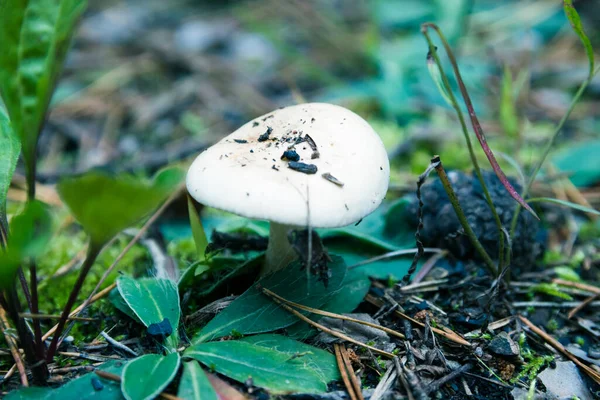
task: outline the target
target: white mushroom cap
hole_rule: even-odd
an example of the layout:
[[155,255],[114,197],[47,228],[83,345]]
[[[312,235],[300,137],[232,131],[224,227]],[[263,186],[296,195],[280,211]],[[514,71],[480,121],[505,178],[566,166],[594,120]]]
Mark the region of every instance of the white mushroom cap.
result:
[[[304,226],[308,224],[307,194],[310,210],[310,227],[341,227],[356,222],[376,209],[382,201],[388,189],[390,168],[386,150],[378,135],[365,120],[351,111],[339,106],[322,103],[309,103],[278,109],[249,122],[199,155],[192,164],[187,175],[187,187],[190,194],[200,203],[250,218],[268,220],[282,224]],[[287,160],[281,160],[282,155],[292,144],[303,163],[316,165],[316,174],[308,174],[289,168]],[[305,141],[294,145],[298,139],[307,135],[314,140],[319,154],[318,158],[312,158],[313,150],[309,142]],[[340,182],[335,183],[322,176],[327,172]]]

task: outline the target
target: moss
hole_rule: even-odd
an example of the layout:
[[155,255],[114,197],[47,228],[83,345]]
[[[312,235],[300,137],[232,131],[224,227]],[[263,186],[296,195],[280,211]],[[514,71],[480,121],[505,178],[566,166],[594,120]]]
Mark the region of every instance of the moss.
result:
[[553,332],[557,330],[558,328],[558,323],[556,319],[550,319],[546,325],[546,327],[549,332]]
[[177,239],[172,241],[168,244],[167,249],[168,254],[172,257],[177,261],[178,265],[183,266],[188,265],[196,261],[198,258],[196,251],[196,247],[193,238],[189,237],[190,238],[185,238]]
[[521,354],[526,363],[518,374],[509,381],[513,384],[522,379],[525,379],[529,382],[533,381],[544,367],[554,361],[555,357],[552,355],[541,355],[535,354],[530,348],[522,346],[525,344],[525,339],[519,339],[519,344],[521,348]]

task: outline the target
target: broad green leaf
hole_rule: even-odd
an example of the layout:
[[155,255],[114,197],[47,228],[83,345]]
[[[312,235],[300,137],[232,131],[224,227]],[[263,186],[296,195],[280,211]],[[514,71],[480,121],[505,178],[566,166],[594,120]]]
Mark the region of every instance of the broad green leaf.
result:
[[6,213],[6,206],[7,194],[16,166],[20,153],[21,148],[19,139],[17,135],[13,130],[8,117],[4,109],[0,104],[0,227],[5,233],[8,229]]
[[571,0],[563,0],[563,8],[566,15],[572,27],[575,32],[579,37],[586,51],[589,63],[589,79],[593,78],[594,70],[594,53],[592,45],[589,39],[586,35],[583,29],[580,19],[579,15],[573,5]]
[[[343,287],[331,297],[329,301],[319,308],[321,310],[341,314],[353,312],[363,300],[370,288],[371,282],[365,273],[358,268],[354,268],[348,270],[344,280]],[[319,332],[305,321],[299,321],[286,329],[286,333],[291,337],[301,340],[308,339]],[[317,321],[322,317],[316,314],[308,314],[307,316],[313,321]]]
[[208,240],[204,230],[198,213],[194,205],[192,198],[188,194],[187,198],[189,219],[193,237],[196,247],[197,255],[199,260],[203,259],[205,250],[208,244]]
[[575,145],[571,145],[556,154],[552,159],[552,163],[561,171],[568,173],[573,184],[578,187],[585,187],[590,186],[600,181],[600,157],[597,156],[600,154],[600,140],[592,140]]
[[125,301],[119,292],[117,288],[113,288],[115,289],[111,290],[108,296],[109,301],[113,304],[114,307],[137,322],[142,324],[138,317],[129,306]]
[[46,249],[51,238],[53,229],[51,216],[48,207],[43,203],[36,200],[26,203],[25,208],[17,215],[12,218],[10,224],[10,234],[7,249],[4,251],[0,250],[0,289],[6,288],[12,284],[21,262],[27,258],[34,258],[40,256]]
[[511,71],[509,67],[505,65],[504,70],[501,90],[500,113],[500,121],[504,131],[507,136],[512,139],[516,139],[519,134],[519,119],[516,110],[513,89],[513,79]]
[[286,353],[240,341],[224,341],[197,344],[187,349],[184,355],[196,359],[208,367],[232,379],[242,382],[252,379],[253,384],[267,390],[273,395],[298,392],[307,393],[318,393],[327,391],[327,385],[316,372],[311,369],[301,357],[293,357]]
[[285,353],[305,363],[306,367],[310,369],[320,377],[321,381],[327,383],[337,380],[341,378],[338,366],[334,355],[329,352],[282,335],[272,334],[265,334],[261,335],[250,336],[240,340],[254,345],[271,349],[280,352]]
[[111,238],[124,229],[134,224],[158,207],[181,184],[184,175],[183,171],[177,168],[171,168],[159,172],[152,183],[128,176],[111,177],[101,172],[91,172],[78,177],[62,179],[57,186],[58,192],[75,217],[90,236],[93,243],[99,245],[106,243]]
[[533,198],[527,199],[528,203],[539,202],[546,202],[558,204],[567,207],[581,211],[587,213],[595,214],[596,215],[600,215],[600,211],[594,209],[589,207],[583,206],[579,204],[563,200],[552,198],[548,198],[542,197],[544,198]]
[[349,267],[356,270],[364,275],[379,279],[393,279],[398,280],[404,277],[410,267],[414,255],[413,253],[392,258],[377,261],[361,265],[357,264],[369,259],[386,254],[389,250],[381,247],[372,245],[370,242],[353,238],[330,238],[325,241],[326,247],[330,253],[340,255]]
[[127,363],[124,369],[121,384],[121,389],[123,394],[127,400],[147,400],[156,398],[169,384],[173,379],[177,373],[180,363],[180,357],[178,353],[173,353],[165,356],[154,354],[148,354],[137,358]]
[[15,131],[21,139],[26,167],[31,174],[35,161],[35,156],[38,139],[54,87],[62,66],[76,23],[86,6],[86,0],[3,0],[0,4],[0,41],[2,48],[0,55],[0,91]]
[[117,279],[117,288],[124,301],[141,322],[147,327],[153,324],[161,323],[166,318],[171,325],[173,332],[167,339],[172,348],[176,348],[178,341],[178,329],[180,317],[180,305],[178,289],[175,283],[167,279],[151,278],[143,278],[135,280],[129,277],[124,276]]
[[184,400],[218,400],[218,397],[215,391],[205,373],[196,361],[185,362],[182,376],[179,385],[177,397]]
[[282,308],[271,299],[262,293],[258,286],[266,288],[291,301],[311,307],[318,307],[326,303],[341,287],[346,271],[346,265],[340,257],[332,255],[332,261],[329,265],[331,275],[327,288],[322,282],[318,282],[312,274],[308,280],[306,271],[301,269],[298,261],[292,263],[282,270],[276,272],[264,278],[245,292],[214,318],[193,338],[192,343],[198,343],[229,335],[235,332],[242,334],[249,334],[269,332],[284,328],[298,321],[297,317]]
[[[12,392],[5,397],[5,400],[66,400],[70,399],[111,400],[122,400],[123,398],[119,384],[100,377],[93,372],[91,372],[80,376],[57,388],[47,388],[31,387]],[[124,363],[120,361],[111,361],[102,365],[97,369],[120,376],[124,366]]]

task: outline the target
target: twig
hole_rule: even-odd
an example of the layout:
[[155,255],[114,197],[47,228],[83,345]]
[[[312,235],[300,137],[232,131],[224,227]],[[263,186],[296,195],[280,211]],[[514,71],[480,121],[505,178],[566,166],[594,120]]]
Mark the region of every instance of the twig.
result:
[[421,282],[427,275],[439,260],[444,257],[448,254],[448,250],[442,250],[442,252],[435,254],[425,261],[425,262],[415,276],[412,282],[414,284]]
[[[405,255],[413,254],[418,253],[418,249],[414,248],[409,249],[404,249],[392,251],[369,259],[358,262],[347,267],[349,269],[353,269],[364,265],[383,260]],[[444,250],[437,248],[423,248],[423,252],[442,254],[440,255],[446,254]]]
[[[62,317],[58,315],[39,314],[27,313],[19,313],[19,317],[25,318],[42,320],[53,319],[59,319]],[[67,320],[82,321],[95,321],[98,319],[93,318],[77,317],[68,317]]]
[[380,325],[357,319],[343,315],[316,309],[293,302],[288,300],[265,288],[262,288],[263,292],[287,305],[298,308],[305,311],[324,316],[336,319],[343,320],[360,324],[368,326],[372,328],[380,330],[389,334],[400,338],[405,339],[404,335],[398,332]]
[[416,270],[418,262],[424,253],[424,246],[421,240],[421,231],[424,227],[423,216],[423,209],[424,205],[421,194],[421,189],[431,172],[437,167],[437,162],[431,161],[431,162],[423,173],[419,175],[417,182],[416,195],[418,202],[417,216],[418,224],[414,235],[417,248],[417,251],[414,256],[410,266],[407,272],[404,276],[401,282],[402,286],[409,284],[412,276]]
[[334,347],[335,355],[339,371],[349,396],[351,400],[357,400],[357,396],[351,383],[342,357],[339,344],[334,343]]
[[[29,385],[23,361],[19,352],[17,344],[14,338],[10,335],[9,331],[10,327],[4,308],[0,307],[0,327],[4,335],[6,342],[15,361],[16,368],[18,369],[22,386],[28,387]],[[12,374],[10,369],[5,376],[4,380],[8,379]]]
[[100,334],[104,339],[114,347],[115,347],[124,351],[136,357],[138,356],[138,354],[127,346],[117,341],[111,337],[105,332],[101,330]]
[[574,317],[578,312],[587,306],[600,297],[600,293],[597,293],[590,296],[583,301],[578,305],[571,310],[568,314],[568,319],[570,319]]
[[275,302],[281,305],[285,309],[303,321],[320,330],[331,335],[343,340],[371,350],[379,354],[392,358],[394,357],[394,354],[381,350],[369,345],[365,344],[350,337],[346,335],[332,330],[320,324],[315,322],[310,319],[278,299],[269,295],[264,288],[262,290],[264,294],[268,296]]
[[[112,290],[116,287],[116,283],[113,283],[91,298],[89,305],[104,297],[109,294],[111,290]],[[43,340],[47,340],[50,336],[54,334],[58,326],[57,324],[48,331],[42,337]],[[70,317],[76,316],[83,308],[84,303],[75,309],[70,313]]]
[[[448,328],[443,326],[444,330],[435,327],[431,327],[431,330],[437,334],[455,343],[466,346],[472,346],[469,342]],[[394,313],[398,316],[411,322],[422,327],[426,325],[412,318],[398,310],[395,310]],[[384,303],[378,299],[371,295],[367,295],[365,298],[366,301],[376,306],[380,307]]]
[[340,344],[338,347],[345,367],[348,372],[352,386],[356,395],[359,400],[364,400],[360,383],[353,369],[346,349],[344,344]]
[[600,288],[588,284],[577,282],[568,281],[561,279],[553,279],[552,283],[565,286],[572,287],[590,292],[596,294],[600,294]]
[[430,393],[438,390],[441,386],[450,381],[456,378],[460,375],[466,371],[470,370],[472,368],[472,364],[467,363],[458,368],[447,375],[437,380],[430,383],[425,389],[426,393]]
[[517,317],[535,333],[543,339],[550,345],[558,351],[560,352],[576,364],[582,369],[598,384],[600,384],[600,373],[596,371],[582,362],[565,348],[563,345],[545,332],[536,326],[526,318],[520,315]]
[[[557,302],[530,301],[528,302],[513,302],[512,306],[516,308],[536,307],[549,308],[559,308],[563,309],[568,308],[572,308],[577,306],[580,304],[579,302],[569,301],[559,303]],[[600,306],[600,301],[592,301],[591,305],[595,307]]]
[[[95,374],[105,379],[116,382],[120,383],[121,381],[121,377],[115,374],[114,374],[99,370],[94,370]],[[159,394],[159,398],[160,397],[167,400],[184,400],[176,396],[166,393],[163,392]]]

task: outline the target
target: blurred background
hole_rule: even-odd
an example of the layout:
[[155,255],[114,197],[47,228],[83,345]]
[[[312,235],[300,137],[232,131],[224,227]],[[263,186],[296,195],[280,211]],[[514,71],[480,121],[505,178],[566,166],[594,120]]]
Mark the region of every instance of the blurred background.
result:
[[[438,23],[454,48],[463,75],[493,149],[511,155],[522,166],[536,159],[536,153],[568,106],[573,94],[586,75],[588,66],[583,48],[568,24],[560,1],[452,0],[296,0],[214,1],[159,0],[103,1],[91,0],[79,27],[52,104],[52,112],[40,143],[41,158],[39,180],[52,183],[59,177],[101,166],[115,172],[149,173],[173,161],[190,158],[252,118],[276,108],[304,101],[325,101],[345,105],[367,118],[381,135],[395,161],[393,184],[401,185],[425,169],[432,154],[439,153],[448,167],[469,168],[464,141],[454,114],[444,102],[430,76],[426,65],[427,46],[419,25],[427,20]],[[598,135],[600,80],[596,79],[584,96],[559,140],[559,146]],[[598,0],[583,0],[574,2],[595,48],[600,48],[600,8]]]

